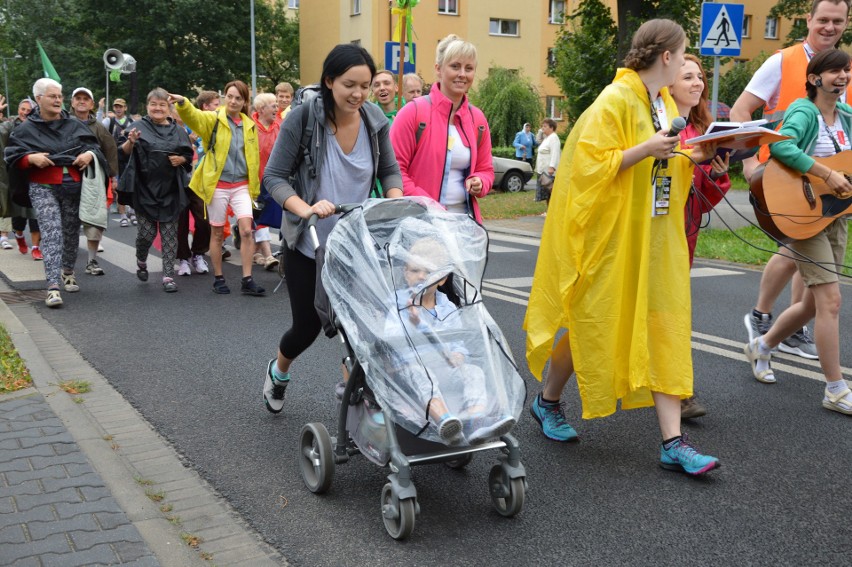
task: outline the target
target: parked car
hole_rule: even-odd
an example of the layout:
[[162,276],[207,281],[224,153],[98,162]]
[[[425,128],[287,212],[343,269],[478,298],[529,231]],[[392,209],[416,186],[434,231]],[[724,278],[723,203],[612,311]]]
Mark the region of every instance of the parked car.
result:
[[494,186],[512,192],[517,192],[522,190],[528,181],[532,178],[534,173],[531,167],[527,162],[494,156],[492,160],[495,175],[494,182]]

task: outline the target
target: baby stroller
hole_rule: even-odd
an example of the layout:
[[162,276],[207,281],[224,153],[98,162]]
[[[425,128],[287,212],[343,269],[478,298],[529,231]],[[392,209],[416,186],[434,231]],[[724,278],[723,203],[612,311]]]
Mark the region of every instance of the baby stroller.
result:
[[[512,517],[522,510],[527,485],[518,442],[509,432],[521,413],[527,391],[502,332],[483,306],[480,290],[485,267],[488,238],[484,228],[465,215],[449,213],[429,199],[406,198],[398,199],[370,199],[362,205],[340,205],[337,210],[344,212],[327,239],[325,250],[320,249],[313,220],[308,227],[317,250],[318,278],[316,307],[328,336],[340,335],[349,380],[338,385],[339,415],[336,437],[331,437],[323,423],[308,423],[301,429],[298,460],[303,479],[310,491],[321,494],[330,488],[335,467],[358,453],[391,470],[381,495],[381,512],[386,529],[393,538],[403,540],[411,534],[419,509],[411,466],[438,463],[459,469],[471,462],[474,453],[499,450],[498,462],[491,470],[487,484],[494,507],[503,516]],[[457,416],[460,424],[448,434],[446,424]],[[439,302],[428,310],[431,296]],[[417,248],[431,251],[416,257]],[[415,270],[422,272],[419,280],[411,276]]]

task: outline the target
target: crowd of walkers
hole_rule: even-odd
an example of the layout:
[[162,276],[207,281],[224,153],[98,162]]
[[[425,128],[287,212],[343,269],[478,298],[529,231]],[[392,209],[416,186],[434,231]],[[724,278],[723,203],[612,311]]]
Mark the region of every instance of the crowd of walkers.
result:
[[[62,305],[62,293],[80,290],[75,271],[80,225],[87,240],[86,274],[103,274],[96,258],[111,198],[120,206],[120,226],[136,225],[136,277],[148,281],[147,257],[157,234],[162,245],[164,292],[177,292],[176,276],[210,272],[204,254],[212,262],[212,292],[230,294],[223,269],[229,231],[241,256],[240,292],[255,297],[266,293],[252,278],[253,265],[272,270],[281,261],[293,317],[264,373],[263,398],[269,412],[282,412],[286,388],[298,371],[297,359],[317,338],[322,325],[314,308],[317,266],[305,225],[314,214],[320,245],[326,240],[337,220],[335,204],[407,196],[431,198],[449,211],[483,220],[477,201],[487,195],[495,182],[487,117],[467,99],[479,61],[475,45],[451,34],[437,46],[434,81],[426,91],[421,77],[405,75],[401,93],[391,72],[377,70],[370,52],[354,44],[337,45],[326,57],[318,86],[295,93],[288,83],[250,99],[249,88],[240,80],[228,81],[221,93],[202,91],[194,100],[157,88],[148,93],[145,117],[129,118],[124,100],[116,99],[113,116],[95,115],[92,91],[82,87],[72,91],[72,115],[63,108],[62,86],[49,78],[36,81],[32,99],[21,101],[16,119],[0,123],[5,160],[0,183],[9,187],[11,226],[0,225],[0,247],[28,251],[22,232],[29,221],[33,259],[44,260],[48,307]],[[707,82],[700,60],[688,54],[685,30],[670,20],[649,20],[636,31],[624,67],[576,123],[562,149],[552,120],[544,119],[537,137],[527,123],[514,139],[518,158],[534,163],[539,176],[536,198],[549,203],[525,324],[529,370],[545,384],[529,408],[547,438],[573,442],[579,434],[566,420],[560,396],[571,376],[577,377],[585,418],[604,417],[620,409],[655,406],[661,435],[660,465],[697,476],[719,467],[719,459],[699,452],[683,433],[680,420],[705,414],[693,393],[689,272],[701,219],[729,190],[729,157],[710,144],[687,146],[685,142],[708,128]],[[841,101],[850,82],[850,59],[820,40],[830,31],[836,42],[848,19],[848,0],[815,0],[807,24],[814,37],[778,62],[776,85],[783,95],[761,91],[760,103],[789,105],[799,113],[781,130],[794,139],[772,147],[772,155],[797,170],[819,176],[840,196],[852,189],[847,179],[811,158],[849,149],[848,107]],[[745,352],[757,381],[775,383],[770,352],[794,334],[807,334],[806,322],[816,314],[819,357],[828,382],[822,406],[852,415],[852,394],[839,372],[837,279],[812,263],[839,263],[846,241],[845,222],[837,221],[821,235],[792,248],[804,282],[792,305],[770,330],[771,315],[757,310],[745,317],[750,340]],[[281,224],[265,226],[255,218],[265,202],[278,211]],[[690,119],[680,137],[667,135],[676,116]],[[274,255],[269,227],[282,234],[282,250]],[[817,358],[815,347],[799,342],[801,355]],[[753,101],[748,89],[734,109]],[[785,268],[782,285],[793,274]]]

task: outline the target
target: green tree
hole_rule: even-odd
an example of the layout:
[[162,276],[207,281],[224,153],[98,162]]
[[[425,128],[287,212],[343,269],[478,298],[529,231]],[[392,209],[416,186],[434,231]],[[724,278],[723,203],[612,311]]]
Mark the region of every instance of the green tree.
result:
[[566,22],[559,30],[553,52],[553,63],[548,70],[548,75],[554,78],[566,96],[566,108],[569,120],[574,121],[595,99],[604,87],[611,82],[615,74],[617,46],[616,42],[617,30],[609,9],[599,0],[582,0],[575,12],[566,18]]
[[268,3],[262,2],[256,3],[257,14],[256,21],[256,41],[258,74],[265,76],[258,79],[258,87],[270,92],[279,82],[290,82],[294,87],[298,87],[300,75],[299,62],[299,17],[291,19],[286,17],[286,3],[282,0]]
[[539,92],[530,79],[522,75],[522,71],[517,71],[498,66],[490,68],[488,74],[470,94],[470,101],[482,110],[487,118],[491,134],[492,146],[507,146],[511,144],[515,135],[526,121],[536,126],[543,115]]
[[[729,70],[720,78],[719,91],[719,100],[731,105],[736,101],[747,85],[756,71],[768,57],[768,53],[762,52],[758,56],[747,62],[736,65]],[[763,112],[762,108],[754,112],[753,119],[757,119],[761,117]]]
[[697,45],[700,33],[700,26],[701,2],[694,0],[618,0],[618,19],[620,23],[618,30],[618,62],[623,61],[624,57],[629,50],[631,38],[636,29],[645,21],[655,18],[665,18],[670,19],[680,24],[686,32],[689,46]]

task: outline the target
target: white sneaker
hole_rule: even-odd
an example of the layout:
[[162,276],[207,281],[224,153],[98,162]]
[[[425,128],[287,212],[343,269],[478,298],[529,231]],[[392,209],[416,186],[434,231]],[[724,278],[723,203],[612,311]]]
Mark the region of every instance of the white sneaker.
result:
[[191,260],[193,268],[195,269],[196,273],[205,274],[209,272],[209,268],[207,264],[202,255],[194,255]]
[[0,246],[1,248],[6,250],[13,249],[13,245],[9,242],[8,238],[4,236],[5,237],[0,237]]
[[180,261],[179,267],[177,273],[178,276],[190,276],[191,272],[190,265],[188,260],[184,259]]

